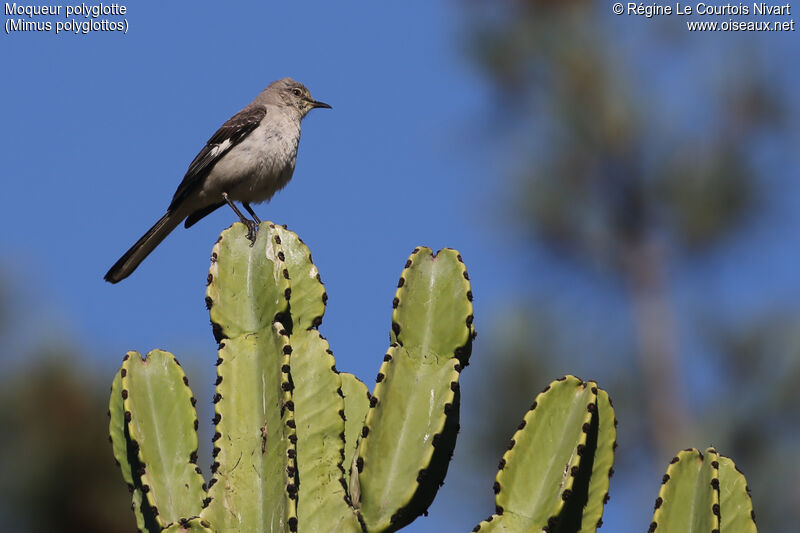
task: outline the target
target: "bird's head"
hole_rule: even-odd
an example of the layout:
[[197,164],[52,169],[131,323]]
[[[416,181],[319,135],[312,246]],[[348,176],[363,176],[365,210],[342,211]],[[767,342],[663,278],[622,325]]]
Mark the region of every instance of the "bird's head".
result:
[[327,104],[313,99],[308,89],[302,84],[290,78],[286,78],[273,82],[266,90],[273,92],[279,101],[285,105],[289,106],[296,109],[302,118],[312,109],[317,108],[332,108]]

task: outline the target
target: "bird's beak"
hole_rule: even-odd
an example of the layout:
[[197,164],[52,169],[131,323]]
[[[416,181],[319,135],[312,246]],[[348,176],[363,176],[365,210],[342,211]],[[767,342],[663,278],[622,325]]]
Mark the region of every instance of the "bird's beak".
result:
[[312,100],[310,103],[312,108],[324,108],[333,109],[331,108],[333,107],[326,103],[319,101]]

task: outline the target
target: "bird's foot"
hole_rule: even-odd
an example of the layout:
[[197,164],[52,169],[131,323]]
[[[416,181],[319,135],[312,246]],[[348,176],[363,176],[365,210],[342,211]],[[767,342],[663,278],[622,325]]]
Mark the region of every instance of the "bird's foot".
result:
[[222,195],[223,200],[228,204],[238,217],[242,223],[248,228],[247,238],[251,241],[251,248],[255,243],[260,222],[250,207],[248,203],[244,202],[243,204],[254,217],[256,221],[248,219],[242,214],[225,191]]
[[243,219],[242,223],[246,225],[248,229],[247,237],[251,242],[250,247],[253,247],[256,241],[259,226],[254,221],[247,219]]

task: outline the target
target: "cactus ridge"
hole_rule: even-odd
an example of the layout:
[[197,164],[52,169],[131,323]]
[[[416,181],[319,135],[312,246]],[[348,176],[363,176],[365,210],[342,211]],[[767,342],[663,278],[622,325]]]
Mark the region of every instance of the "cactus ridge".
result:
[[109,431],[112,449],[116,464],[120,467],[123,478],[130,491],[135,491],[134,475],[135,469],[131,462],[136,461],[135,452],[131,448],[124,416],[125,410],[122,395],[122,378],[120,369],[116,374],[112,384],[108,411],[109,421]]
[[614,454],[617,446],[617,440],[616,430],[617,422],[609,395],[605,390],[597,388],[597,416],[593,416],[593,427],[588,436],[593,442],[586,444],[589,450],[595,449],[594,454],[589,454],[586,465],[581,465],[581,471],[579,476],[588,475],[590,479],[582,479],[575,484],[584,488],[586,494],[575,501],[585,502],[582,508],[572,512],[581,513],[579,533],[586,533],[593,532],[602,525],[602,518],[605,503],[609,500],[610,479],[613,475]]
[[[137,473],[143,469],[138,459],[138,449],[130,437],[126,421],[122,390],[122,368],[117,373],[112,383],[109,405],[109,431],[112,448],[116,464],[120,467],[123,477],[132,495],[132,503],[131,508],[135,517],[138,531],[150,533],[160,531],[161,527],[157,523],[156,516],[147,501],[142,490],[142,482]],[[127,354],[125,359],[131,356]]]
[[156,533],[161,531],[162,529],[158,524],[156,520],[156,516],[147,501],[141,488],[141,482],[137,481],[137,486],[132,493],[132,503],[131,508],[136,518],[137,531],[144,533]]
[[369,531],[394,531],[409,523],[427,510],[444,478],[455,444],[458,428],[460,371],[468,361],[473,335],[473,314],[469,278],[460,255],[453,249],[444,249],[434,254],[430,248],[419,247],[413,251],[402,272],[393,301],[391,342],[378,373],[358,446],[356,465],[359,472],[355,484],[360,489],[360,508]]
[[352,374],[348,373],[341,373],[340,377],[342,382],[341,391],[345,407],[345,444],[343,464],[346,470],[349,481],[348,490],[352,505],[357,509],[360,505],[360,486],[358,480],[358,471],[356,465],[357,454],[356,453],[360,434],[365,423],[365,418],[371,404],[378,402],[373,398],[366,385]]
[[335,366],[335,360],[327,342],[317,329],[322,322],[327,297],[317,269],[312,260],[310,251],[297,235],[285,227],[275,226],[275,240],[282,248],[281,257],[288,272],[291,290],[289,305],[291,323],[288,327],[293,348],[290,360],[295,422],[297,426],[297,470],[302,473],[302,497],[298,501],[298,531],[320,531],[327,530],[361,532],[361,527],[356,512],[350,505],[344,460],[345,454],[345,402],[341,394],[342,380]]
[[302,476],[303,497],[298,503],[298,515],[302,531],[320,531],[336,522],[350,522],[350,528],[354,531],[361,531],[349,501],[344,464],[345,439],[344,398],[337,393],[341,388],[341,377],[333,370],[335,361],[329,350],[327,341],[315,330],[302,330],[292,335],[295,345],[291,358],[292,364],[292,378],[295,384],[294,404],[298,431],[297,464]]
[[720,532],[725,533],[729,532],[744,533],[757,533],[754,511],[747,482],[744,476],[737,468],[733,461],[729,458],[720,454],[718,460],[719,464],[720,522]]
[[290,313],[292,324],[290,330],[291,335],[295,333],[295,329],[300,330],[318,329],[322,322],[327,300],[327,295],[318,270],[313,262],[310,250],[296,234],[288,230],[286,226],[280,226],[274,225],[276,243],[282,246],[282,259],[288,271],[291,282]]

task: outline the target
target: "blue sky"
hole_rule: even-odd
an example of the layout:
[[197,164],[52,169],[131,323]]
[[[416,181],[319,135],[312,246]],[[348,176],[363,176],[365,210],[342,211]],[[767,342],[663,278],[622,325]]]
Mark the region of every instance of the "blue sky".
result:
[[[305,121],[295,178],[271,203],[255,207],[261,218],[288,225],[309,244],[330,297],[322,330],[331,343],[340,369],[351,371],[371,385],[388,341],[392,298],[401,268],[415,245],[459,248],[472,278],[477,330],[487,329],[495,312],[529,274],[530,264],[518,258],[504,227],[510,217],[503,202],[508,188],[496,146],[486,146],[487,90],[467,62],[458,6],[451,2],[410,2],[394,8],[362,1],[347,3],[284,3],[138,2],[128,6],[129,34],[54,35],[29,33],[2,36],[4,82],[0,87],[4,123],[0,136],[3,163],[2,268],[16,295],[31,299],[27,327],[31,336],[64,336],[91,350],[83,356],[110,379],[126,350],[170,349],[190,368],[205,368],[195,379],[208,381],[216,352],[203,300],[210,250],[220,231],[236,220],[224,207],[189,230],[177,229],[130,278],[114,287],[101,280],[107,269],[165,210],[190,161],[217,127],[273,80],[288,75],[308,85],[315,98],[330,103],[334,109],[314,111]],[[787,264],[797,263],[796,251],[786,261],[786,244],[762,224],[740,249],[727,252],[744,256],[733,268],[725,256],[710,265],[720,298],[730,298],[730,287],[741,301],[760,298],[763,286],[741,283],[742,270],[761,277],[777,271],[783,280],[794,280],[782,293],[786,299],[800,296],[800,288]],[[457,457],[448,483],[426,519],[417,520],[407,531],[468,531],[492,510],[491,479],[470,479]],[[585,294],[569,275],[553,271],[544,292],[563,290],[565,300],[602,299],[609,295]],[[624,531],[623,494],[608,507],[607,530]],[[460,509],[459,490],[482,491],[485,508]],[[465,380],[480,380],[481,336]],[[641,19],[621,39],[621,48],[647,31]],[[681,285],[677,299],[688,298],[696,287]],[[765,255],[748,257],[755,241]],[[796,206],[797,188],[783,200]],[[693,36],[692,44],[703,45],[710,37]],[[549,379],[532,385],[531,394]],[[781,222],[797,222],[793,214]]]
[[[464,157],[480,92],[459,57],[450,13],[439,4],[392,10],[364,5],[347,10],[331,6],[272,8],[173,3],[158,7],[128,6],[129,34],[87,36],[19,34],[3,39],[9,81],[2,86],[4,105],[5,197],[14,199],[1,214],[9,231],[3,232],[7,266],[65,311],[65,323],[75,336],[113,354],[157,345],[177,350],[190,339],[206,349],[210,338],[202,295],[209,251],[220,230],[236,219],[222,209],[190,231],[176,230],[127,282],[114,286],[100,282],[105,271],[164,211],[189,162],[217,127],[275,78],[291,76],[307,84],[316,98],[332,103],[334,111],[317,111],[305,120],[297,168],[292,183],[269,204],[257,207],[262,218],[288,225],[310,244],[331,296],[325,329],[344,355],[384,349],[393,287],[408,253],[417,245],[479,248],[476,190],[490,186],[475,169],[480,160]],[[346,335],[353,317],[358,317],[359,335]]]
[[[217,127],[274,79],[289,76],[307,84],[315,98],[332,104],[333,110],[315,111],[304,122],[298,163],[292,182],[268,204],[255,207],[262,219],[276,221],[299,233],[312,250],[331,299],[322,329],[331,343],[340,369],[352,371],[371,384],[388,343],[391,303],[399,274],[409,253],[417,245],[460,248],[476,281],[473,287],[478,301],[487,301],[495,278],[492,261],[481,260],[487,235],[485,214],[495,179],[481,171],[482,160],[466,147],[480,138],[472,129],[480,112],[482,88],[472,78],[456,34],[460,31],[449,4],[419,2],[391,9],[360,1],[345,7],[330,3],[230,4],[199,2],[139,3],[128,5],[129,33],[84,35],[18,34],[2,37],[4,64],[2,149],[4,162],[3,269],[16,294],[45,304],[31,304],[29,334],[34,338],[66,336],[92,351],[84,355],[109,381],[126,350],[172,350],[188,368],[210,367],[217,356],[203,300],[210,250],[220,231],[236,220],[228,209],[218,211],[188,231],[180,227],[124,282],[113,286],[101,280],[107,268],[164,212],[188,164]],[[458,529],[470,530],[491,508],[490,483],[484,489],[487,511],[460,517]],[[413,525],[411,531],[438,531],[432,518]],[[206,369],[195,381],[211,379]]]

